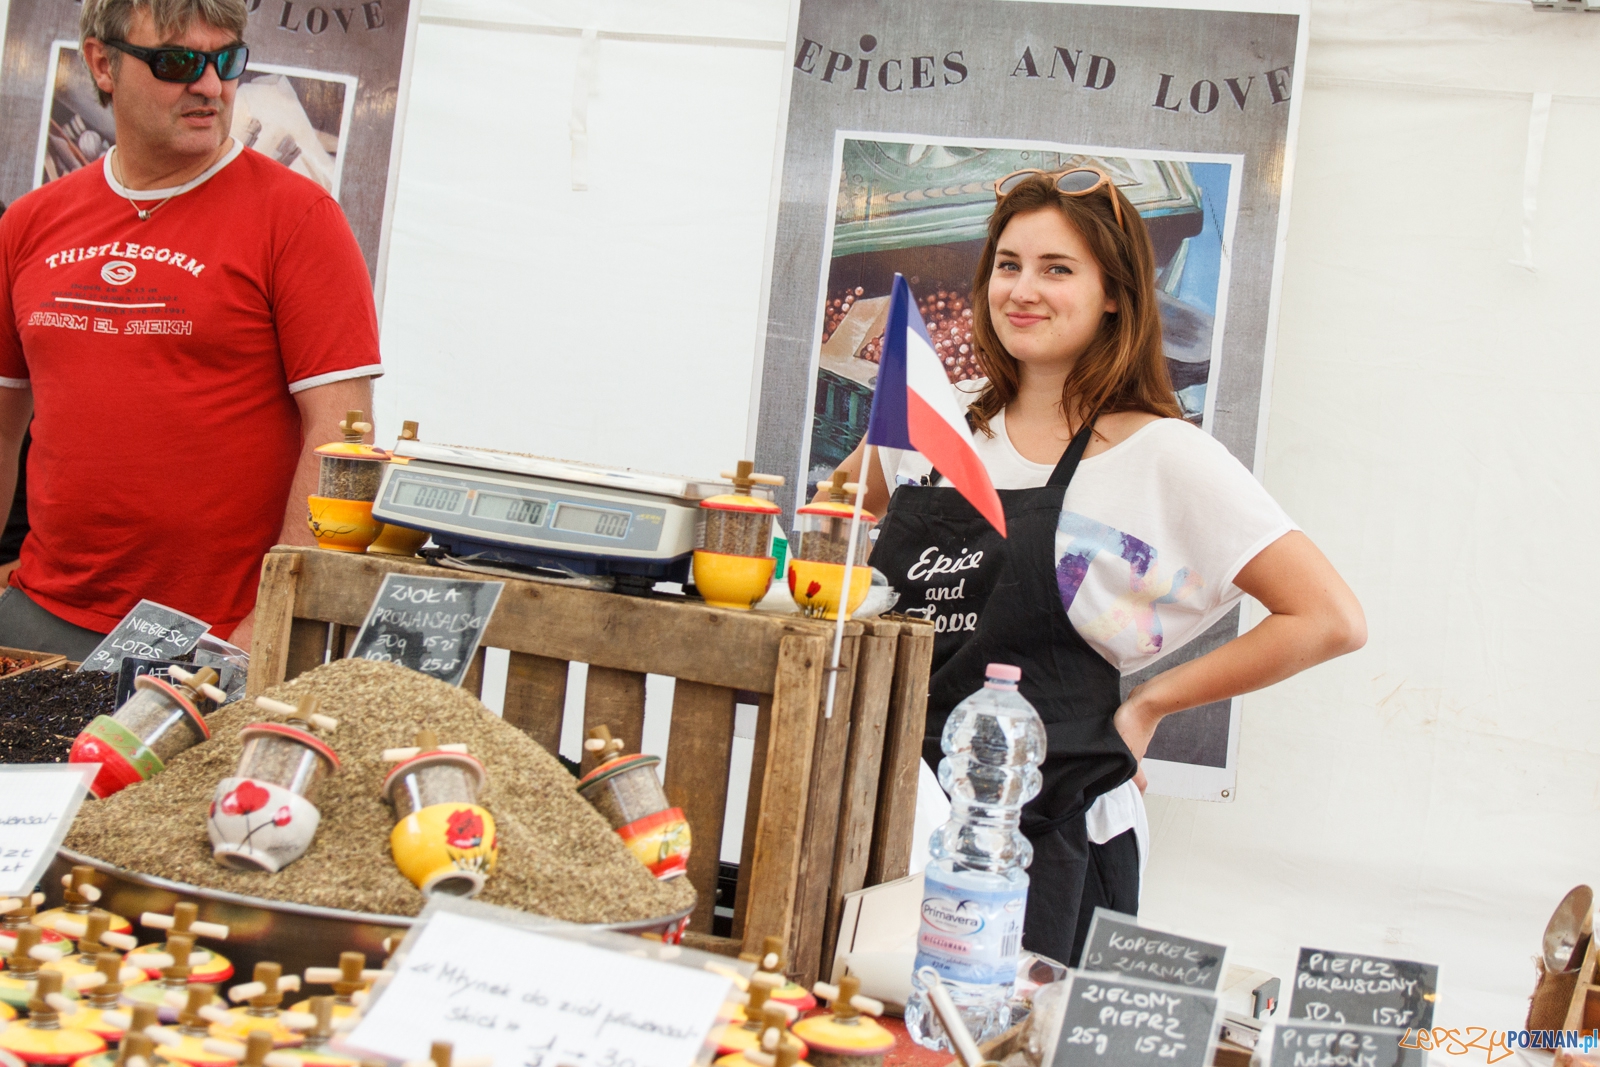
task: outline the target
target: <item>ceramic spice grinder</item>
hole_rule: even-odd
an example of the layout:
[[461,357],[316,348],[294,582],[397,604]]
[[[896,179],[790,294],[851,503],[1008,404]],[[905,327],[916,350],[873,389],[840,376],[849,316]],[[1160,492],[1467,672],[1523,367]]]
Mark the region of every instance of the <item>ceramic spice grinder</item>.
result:
[[[115,1049],[82,1058],[73,1062],[73,1067],[140,1067],[129,1062],[136,1057],[143,1057],[145,1067],[152,1067],[162,1062],[154,1057],[155,1040],[147,1030],[160,1024],[154,1006],[142,1005],[127,1012],[109,1012],[116,1021],[118,1038],[106,1038],[117,1043]],[[75,1025],[76,1016],[68,1016],[68,1025]]]
[[44,894],[36,892],[19,898],[6,898],[0,901],[0,935],[14,938],[23,926],[33,926],[40,930],[40,944],[57,947],[64,953],[70,950],[70,940],[62,933],[41,926],[35,921],[37,917],[37,905],[44,902]]
[[[367,548],[367,553],[408,557],[414,557],[430,536],[428,531],[391,523],[385,523],[376,539]],[[415,421],[405,421],[399,436],[400,441],[414,441],[418,439],[419,424]],[[405,462],[404,458],[391,458],[391,462]]]
[[785,945],[782,938],[768,934],[763,940],[763,947],[760,953],[740,953],[739,959],[757,964],[757,970],[752,977],[759,977],[777,984],[768,998],[773,1001],[790,1005],[802,1014],[818,1006],[815,997],[803,987],[786,977]]
[[578,782],[577,791],[603,815],[626,845],[658,879],[665,880],[686,875],[691,843],[689,826],[681,809],[670,804],[658,776],[659,757],[641,754],[621,756],[622,740],[612,738],[607,727],[599,726],[590,729],[584,746],[587,753],[598,755],[601,761]]
[[86,1056],[92,1056],[105,1050],[106,1042],[91,1031],[61,1026],[62,1010],[72,1011],[74,1006],[63,995],[63,976],[58,972],[43,971],[38,974],[33,992],[27,1004],[29,1017],[26,1023],[8,1025],[0,1035],[0,1048],[29,1065],[52,1065],[67,1064]]
[[[233,976],[233,967],[229,960],[210,949],[196,946],[195,941],[201,937],[224,941],[230,934],[228,925],[198,921],[198,906],[191,901],[175,904],[172,915],[150,912],[141,913],[140,926],[169,932],[167,943],[143,947],[127,956],[128,965],[142,967],[152,980],[165,976],[167,967],[175,962],[189,968],[185,981],[192,982],[224,982]],[[171,944],[173,935],[181,935],[188,939],[185,954],[181,956]],[[178,960],[167,958],[169,953]]]
[[[366,991],[383,971],[366,969],[366,958],[362,952],[347,951],[340,954],[338,968],[323,967],[307,968],[303,977],[306,985],[330,985],[335,995],[329,998],[334,1019],[341,1019],[356,1013],[358,1008],[354,998],[356,994]],[[293,1006],[292,1010],[302,1012],[314,1010],[314,1001],[320,998],[312,998]]]
[[215,685],[219,675],[211,667],[202,667],[191,674],[179,668],[170,668],[171,682],[147,674],[134,679],[135,693],[110,716],[97,716],[75,739],[68,762],[102,764],[90,789],[98,799],[107,797],[134,783],[148,779],[161,772],[170,758],[210,738],[203,711],[226,701],[226,694]]
[[[127,961],[132,965],[143,958],[163,963],[157,980],[126,986],[120,998],[121,1005],[130,1008],[145,1005],[156,1008],[162,1021],[171,1022],[178,1018],[178,1007],[169,999],[175,994],[186,999],[191,988],[214,990],[214,986],[196,977],[193,962],[207,962],[200,952],[195,952],[193,934],[172,933],[164,946],[168,952],[130,954]],[[232,968],[229,962],[226,974],[231,977]]]
[[[119,1007],[126,983],[132,984],[147,981],[143,971],[125,966],[121,954],[107,951],[99,953],[96,959],[96,972],[101,981],[80,986],[82,1001],[77,1012],[66,1017],[63,1023],[74,1028],[90,1030],[108,1042],[115,1043],[123,1039],[125,1028]],[[155,1005],[144,1005],[143,1009],[149,1011],[149,1026],[159,1021]]]
[[308,497],[308,524],[320,547],[339,551],[364,552],[380,533],[383,525],[372,517],[371,511],[390,452],[362,442],[362,437],[372,430],[372,424],[362,421],[362,411],[351,410],[340,424],[343,440],[323,445],[315,450],[320,459],[318,495]]
[[208,817],[208,829],[216,862],[232,869],[274,872],[299,858],[311,844],[321,817],[315,802],[318,786],[341,765],[335,752],[310,732],[313,726],[330,732],[338,722],[317,712],[315,698],[308,698],[298,706],[257,697],[257,708],[284,717],[284,722],[257,722],[240,730],[244,744],[236,774],[218,783]]
[[845,975],[836,986],[818,982],[814,988],[817,994],[830,1000],[831,1014],[811,1016],[795,1024],[794,1031],[810,1047],[809,1060],[816,1067],[881,1067],[884,1057],[895,1045],[894,1035],[871,1018],[883,1012],[883,1003],[859,994],[860,980],[852,975]]
[[773,982],[753,977],[749,984],[740,1018],[713,1029],[710,1039],[715,1046],[717,1057],[724,1058],[760,1048],[765,1031],[776,1027],[785,1039],[781,1044],[794,1046],[798,1057],[804,1057],[807,1051],[803,1041],[786,1032],[787,1022],[797,1013],[789,1006],[773,1002],[768,999],[774,986]]
[[8,932],[5,939],[9,949],[5,956],[5,970],[0,972],[0,1003],[18,1011],[25,1010],[33,994],[34,986],[43,970],[43,964],[59,957],[59,947],[41,945],[41,929],[30,924],[26,924],[12,932]]
[[[162,1041],[161,1056],[172,1063],[192,1067],[231,1067],[240,1057],[230,1048],[218,1049],[211,1047],[209,1032],[213,1023],[226,1017],[226,1012],[216,1002],[216,987],[209,984],[190,985],[177,1012],[176,1042]],[[273,1043],[271,1035],[264,1032],[261,1037],[269,1051]]]
[[215,1019],[210,1028],[210,1036],[234,1040],[245,1040],[253,1031],[264,1030],[270,1033],[275,1047],[297,1046],[304,1041],[303,1033],[289,1027],[280,1016],[284,990],[299,991],[301,979],[296,975],[283,976],[280,964],[273,962],[258,962],[254,968],[252,982],[234,987],[228,994],[228,999],[236,1003],[247,1001],[247,1006],[226,1011],[224,1019]]
[[709,606],[747,610],[766,595],[777,562],[771,557],[772,523],[782,510],[770,500],[753,495],[754,485],[782,486],[783,477],[754,473],[751,461],[740,460],[734,473],[722,472],[721,477],[731,479],[735,491],[701,500],[696,523],[696,545],[692,563],[695,587]]
[[[844,577],[844,564],[850,553],[849,536],[854,514],[852,497],[862,489],[857,484],[844,482],[844,472],[836,472],[829,486],[829,500],[804,506],[796,510],[796,537],[791,546],[788,580],[791,596],[804,615],[837,620]],[[871,571],[866,561],[870,551],[870,529],[877,519],[863,510],[857,534],[851,574],[847,613],[855,611],[866,597],[871,584]]]
[[467,753],[465,745],[440,745],[433,730],[419,730],[413,747],[385,750],[383,758],[396,764],[383,781],[383,794],[395,811],[396,821],[391,834],[391,853],[400,871],[426,894],[444,894],[471,898],[481,891],[498,857],[498,841],[492,814],[477,802],[488,781],[481,762]]
[[[85,865],[75,865],[68,874],[62,877],[63,893],[63,906],[39,913],[32,922],[45,930],[56,930],[58,920],[64,919],[82,925],[102,895],[96,883],[97,875],[93,868]],[[119,915],[110,914],[109,931],[115,934],[128,934],[132,928],[130,923]],[[79,935],[57,930],[71,940],[76,940]]]
[[45,964],[46,969],[59,971],[68,978],[98,971],[100,954],[120,949],[129,950],[137,946],[136,939],[130,934],[114,934],[109,931],[112,920],[119,918],[96,908],[84,920],[82,926],[70,920],[62,920],[59,932],[67,936],[77,936],[77,952]]
[[331,1041],[335,1031],[334,996],[321,996],[304,1003],[305,1012],[296,1011],[296,1015],[309,1013],[312,1023],[304,1032],[302,1044],[295,1048],[294,1055],[303,1067],[357,1067],[360,1060],[331,1048]]

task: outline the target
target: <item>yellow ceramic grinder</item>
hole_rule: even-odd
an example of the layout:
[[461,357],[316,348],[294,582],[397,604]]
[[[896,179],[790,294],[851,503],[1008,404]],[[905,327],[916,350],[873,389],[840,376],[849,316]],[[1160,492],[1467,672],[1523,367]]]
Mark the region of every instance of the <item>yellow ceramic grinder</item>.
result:
[[476,802],[488,780],[482,764],[468,753],[464,745],[439,745],[436,733],[425,729],[417,733],[414,747],[384,750],[384,760],[397,763],[383,782],[383,793],[395,810],[396,822],[391,834],[391,853],[399,870],[428,896],[437,893],[470,898],[482,890],[497,858],[498,841],[493,816]]
[[787,1055],[786,1062],[792,1067],[811,1067],[808,1061],[801,1058],[806,1055],[806,1045],[789,1030],[788,1025],[792,1018],[787,1006],[769,1000],[762,1009],[762,1024],[756,1042],[745,1050],[720,1056],[713,1067],[773,1067],[778,1057]]
[[8,1025],[0,1035],[0,1048],[30,1065],[66,1065],[104,1051],[107,1043],[91,1031],[62,1027],[61,1012],[74,1010],[74,1006],[62,993],[62,977],[59,972],[40,971],[34,991],[27,1004],[29,1017],[26,1023]]
[[0,938],[0,950],[6,951],[4,971],[0,971],[0,1003],[18,1011],[26,1010],[33,995],[35,985],[46,963],[60,958],[60,941],[55,945],[45,945],[41,943],[42,930],[30,924],[26,924]]
[[[83,924],[102,895],[96,883],[96,871],[87,865],[75,865],[67,875],[62,876],[63,892],[63,906],[40,913],[34,917],[33,924],[43,929],[61,933],[75,942],[80,935],[57,930],[57,922],[64,918],[73,923]],[[130,934],[133,926],[124,918],[108,912],[112,916],[108,930],[116,934]]]
[[[359,1010],[354,998],[356,994],[366,991],[383,971],[366,968],[366,957],[362,952],[348,951],[340,954],[338,968],[319,967],[306,969],[303,976],[304,983],[310,985],[330,985],[334,992],[331,1002],[332,1017],[337,1020],[353,1015]],[[298,1012],[312,1011],[315,1001],[322,998],[311,998],[292,1006],[292,1010]]]
[[296,975],[283,976],[280,964],[273,962],[258,962],[253,969],[253,982],[233,987],[227,998],[235,1003],[247,1002],[246,1006],[226,1011],[226,1021],[215,1020],[210,1027],[211,1036],[229,1040],[244,1041],[253,1031],[264,1030],[270,1033],[275,1047],[281,1048],[299,1045],[304,1041],[303,1034],[283,1023],[279,1010],[285,990],[299,991],[301,979]]
[[686,875],[691,845],[690,828],[681,809],[671,805],[657,775],[658,757],[644,754],[622,755],[623,741],[611,737],[608,727],[601,725],[590,729],[584,745],[586,756],[598,757],[599,762],[578,781],[577,791],[603,815],[630,850],[661,881]]
[[856,534],[853,557],[850,552],[850,532],[854,515],[852,499],[863,487],[845,481],[845,472],[835,472],[829,487],[829,500],[804,506],[796,510],[796,537],[792,546],[787,578],[791,596],[804,615],[837,620],[847,558],[853,559],[847,613],[854,612],[866,598],[871,586],[871,571],[867,564],[871,544],[868,534],[877,520],[871,513],[863,511]]
[[339,426],[344,440],[323,445],[314,450],[320,458],[318,495],[308,497],[308,524],[320,547],[339,551],[364,552],[380,534],[383,524],[372,517],[372,507],[389,453],[380,448],[362,443],[362,437],[373,429],[371,424],[362,420],[362,411],[350,410]]
[[155,1041],[148,1033],[144,1032],[146,1028],[159,1025],[153,1006],[141,1006],[132,1012],[131,1018],[124,1020],[132,1031],[119,1039],[117,1048],[79,1059],[73,1062],[73,1067],[142,1067],[154,1067],[167,1062],[155,1057]]
[[701,500],[697,517],[696,544],[692,562],[695,587],[708,606],[748,610],[765,596],[771,583],[776,561],[770,556],[772,522],[782,511],[774,502],[752,495],[754,485],[781,486],[785,480],[779,476],[753,473],[753,462],[741,459],[735,472],[721,472],[721,477],[732,480],[735,492]]
[[[210,949],[193,945],[194,941],[201,937],[224,941],[229,935],[229,927],[224,924],[198,921],[198,905],[185,901],[176,904],[171,915],[149,912],[142,913],[139,924],[147,928],[164,930],[174,934],[189,934],[191,949],[187,964],[191,969],[187,980],[191,982],[225,983],[233,974],[233,966],[229,960]],[[130,955],[129,964],[142,966],[137,957],[145,953],[165,954],[172,951],[166,943],[146,947]],[[159,966],[145,966],[146,974],[153,979],[163,976],[163,968]]]
[[[385,523],[377,538],[367,549],[367,553],[412,557],[424,546],[429,537],[430,532],[392,523]],[[418,439],[418,423],[414,421],[405,421],[399,436],[400,441],[414,441]],[[404,458],[391,455],[390,462],[403,463],[409,462]]]
[[[119,1002],[126,1007],[148,1004],[157,1007],[162,1021],[171,1022],[178,1018],[178,1008],[168,999],[173,993],[186,998],[190,984],[194,982],[192,961],[207,962],[207,957],[194,949],[194,935],[190,933],[171,933],[163,947],[167,950],[159,953],[146,950],[130,954],[126,961],[130,965],[147,969],[149,965],[159,965],[159,979],[126,986]],[[214,991],[214,986],[203,984],[202,988]]]
[[764,939],[761,953],[740,953],[739,959],[757,964],[757,975],[762,975],[779,984],[770,995],[770,1000],[790,1005],[802,1014],[815,1008],[817,1004],[815,997],[803,987],[785,976],[784,939],[768,934]]
[[[70,981],[68,985],[77,985],[82,998],[78,1011],[64,1018],[65,1025],[91,1031],[111,1043],[119,1042],[124,1034],[123,1018],[127,1013],[119,1008],[126,983],[137,984],[147,981],[144,971],[127,967],[119,953],[107,951],[96,956],[97,970],[93,981],[87,975]],[[160,1020],[155,1004],[140,1005],[135,1011],[149,1010],[149,1022],[144,1025],[152,1025]]]
[[895,1045],[894,1035],[871,1018],[883,1012],[883,1003],[859,994],[860,980],[852,975],[845,975],[836,986],[820,982],[813,987],[818,995],[830,1001],[831,1014],[808,1017],[796,1024],[794,1030],[810,1047],[810,1060],[814,1067],[881,1067],[884,1057]]

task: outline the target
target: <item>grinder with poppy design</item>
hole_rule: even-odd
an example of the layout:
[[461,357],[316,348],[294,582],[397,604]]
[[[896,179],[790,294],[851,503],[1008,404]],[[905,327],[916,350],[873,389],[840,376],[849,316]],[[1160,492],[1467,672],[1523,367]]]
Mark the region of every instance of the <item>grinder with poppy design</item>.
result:
[[396,812],[396,822],[391,834],[391,853],[399,870],[425,893],[472,897],[482,890],[498,856],[497,833],[492,815],[477,802],[488,781],[483,765],[460,744],[441,744],[433,730],[418,731],[413,747],[384,750],[384,759],[397,764],[384,779],[383,793]]
[[208,814],[208,829],[216,862],[232,869],[274,872],[299,858],[309,847],[321,820],[315,799],[321,781],[340,767],[336,753],[310,731],[315,728],[331,732],[337,721],[316,712],[316,698],[308,697],[297,706],[258,696],[256,706],[284,721],[251,723],[240,731],[244,744],[236,774],[219,782]]

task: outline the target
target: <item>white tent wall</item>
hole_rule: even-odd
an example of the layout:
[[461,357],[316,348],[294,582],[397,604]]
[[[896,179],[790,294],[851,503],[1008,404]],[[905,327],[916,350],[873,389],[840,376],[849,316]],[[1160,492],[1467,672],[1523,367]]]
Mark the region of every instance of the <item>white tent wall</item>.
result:
[[[1264,482],[1351,581],[1369,612],[1368,648],[1245,700],[1237,800],[1221,806],[1152,798],[1154,844],[1143,895],[1146,920],[1233,945],[1237,960],[1288,975],[1299,944],[1416,958],[1442,965],[1442,1024],[1520,1026],[1542,921],[1567,887],[1599,876],[1600,709],[1582,657],[1600,642],[1590,550],[1599,521],[1595,262],[1600,243],[1600,16],[1549,14],[1494,0],[1318,0],[1298,147]],[[380,438],[418,417],[425,437],[686,472],[715,471],[745,451],[780,89],[787,70],[785,3],[556,4],[430,0],[425,7],[410,98],[384,320],[385,377],[379,388]],[[1532,93],[1554,93],[1536,190],[1533,271],[1520,265]],[[584,26],[598,27],[587,121],[587,192],[573,192],[573,103]]]

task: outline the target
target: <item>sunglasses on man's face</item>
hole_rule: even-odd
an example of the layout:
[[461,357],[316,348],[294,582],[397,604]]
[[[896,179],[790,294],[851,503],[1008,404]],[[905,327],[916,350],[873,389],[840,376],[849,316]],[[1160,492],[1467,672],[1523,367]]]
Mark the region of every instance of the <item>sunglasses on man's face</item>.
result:
[[213,51],[205,51],[175,47],[147,48],[136,46],[120,40],[106,40],[106,44],[147,63],[154,77],[163,82],[192,84],[204,76],[208,64],[214,66],[221,81],[234,81],[245,72],[249,49],[242,42]]
[[1075,197],[1087,196],[1103,188],[1112,204],[1118,226],[1126,230],[1119,200],[1111,179],[1100,171],[1090,168],[1074,168],[1061,172],[1052,172],[1036,169],[1019,170],[1003,177],[993,187],[998,202],[1031,176],[1041,176],[1052,179],[1056,189],[1064,195]]

